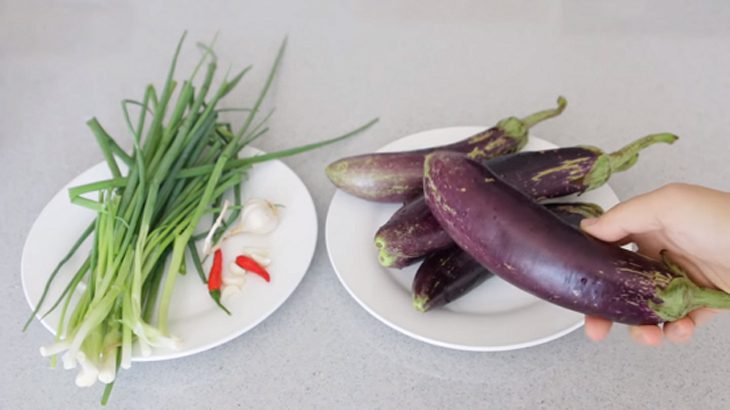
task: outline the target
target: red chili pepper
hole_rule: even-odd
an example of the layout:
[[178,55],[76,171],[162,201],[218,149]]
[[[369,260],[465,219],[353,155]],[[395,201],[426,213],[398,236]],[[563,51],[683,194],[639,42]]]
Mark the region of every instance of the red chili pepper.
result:
[[215,251],[213,261],[208,280],[208,286],[209,292],[212,298],[220,308],[230,315],[230,311],[222,304],[220,300],[221,296],[222,278],[223,257],[220,248]]
[[235,261],[237,265],[243,269],[254,273],[262,277],[265,281],[270,282],[270,274],[259,264],[253,259],[249,257],[241,255],[237,257]]

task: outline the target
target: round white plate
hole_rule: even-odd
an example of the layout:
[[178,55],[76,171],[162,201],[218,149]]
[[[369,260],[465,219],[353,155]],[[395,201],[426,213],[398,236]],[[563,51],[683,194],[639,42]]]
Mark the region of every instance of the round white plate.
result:
[[[135,346],[134,361],[152,361],[176,358],[194,354],[225,343],[250,330],[269,316],[289,297],[305,275],[314,253],[317,240],[317,217],[313,201],[305,185],[293,171],[280,161],[269,161],[252,167],[242,187],[242,200],[259,196],[282,206],[280,226],[269,235],[241,235],[228,239],[222,247],[225,267],[246,247],[262,248],[269,251],[272,262],[267,269],[271,274],[271,282],[267,283],[256,275],[248,275],[240,293],[233,295],[224,302],[233,315],[228,316],[214,304],[208,293],[207,286],[202,283],[191,262],[187,259],[187,274],[177,278],[170,308],[169,329],[171,334],[181,339],[180,350],[153,349],[151,356],[143,357]],[[94,212],[72,204],[68,200],[67,188],[110,177],[106,166],[103,162],[89,169],[74,179],[55,195],[42,211],[32,227],[25,244],[22,257],[22,282],[26,298],[32,308],[36,306],[49,274],[94,217]],[[82,261],[89,249],[88,245],[81,248],[59,273],[43,306],[48,307],[53,303]],[[54,334],[59,320],[60,308],[42,320],[43,325]],[[248,147],[242,154],[248,156],[262,152]],[[210,227],[210,218],[201,221],[201,228]],[[208,269],[211,258],[203,266]]]
[[[340,281],[354,299],[368,312],[387,325],[413,338],[436,345],[460,350],[479,351],[501,351],[528,347],[554,340],[582,326],[583,315],[543,301],[512,286],[494,276],[468,294],[446,306],[423,314],[412,307],[410,288],[418,263],[401,270],[385,268],[378,264],[377,251],[373,239],[376,231],[400,206],[396,204],[381,204],[365,201],[338,190],[330,205],[326,222],[326,240],[329,256]],[[487,127],[454,127],[431,130],[404,137],[381,148],[381,152],[407,150],[435,146],[457,141],[481,131]],[[570,196],[561,199],[596,203],[607,209],[619,202],[618,198],[607,185],[577,197]],[[525,150],[535,150],[555,148],[550,142],[531,136]]]

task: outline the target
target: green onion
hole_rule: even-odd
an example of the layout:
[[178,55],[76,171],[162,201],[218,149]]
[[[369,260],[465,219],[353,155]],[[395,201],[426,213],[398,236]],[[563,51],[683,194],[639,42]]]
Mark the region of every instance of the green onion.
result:
[[[41,349],[42,354],[50,357],[63,352],[64,368],[82,367],[76,380],[78,385],[90,385],[97,379],[106,384],[101,403],[107,403],[118,371],[130,367],[133,343],[138,343],[142,354],[149,354],[153,347],[177,348],[180,341],[170,332],[168,317],[177,275],[185,273],[184,257],[186,252],[191,254],[195,269],[204,284],[206,279],[197,250],[195,231],[204,216],[218,211],[222,197],[232,192],[234,196],[233,212],[223,224],[225,228],[235,221],[241,208],[241,184],[251,166],[258,163],[298,154],[349,138],[371,127],[376,120],[335,138],[251,157],[241,157],[242,149],[268,131],[266,124],[274,109],[259,120],[258,115],[280,67],[287,42],[283,41],[264,84],[250,108],[222,108],[218,105],[242,80],[252,67],[246,67],[231,78],[224,77],[215,91],[211,91],[217,69],[217,57],[211,44],[199,46],[204,53],[188,79],[178,83],[175,74],[185,35],[178,44],[160,94],[150,85],[145,88],[142,100],[124,99],[121,104],[123,116],[132,141],[132,150],[127,154],[95,117],[87,123],[99,146],[112,177],[74,187],[69,190],[70,201],[95,212],[95,218],[51,274],[37,306],[25,326],[40,312],[52,283],[61,269],[87,240],[91,240],[91,251],[45,316],[62,304],[61,318],[56,333],[55,344]],[[219,119],[219,113],[236,112],[243,114],[242,126],[234,133],[230,124]],[[213,241],[219,242],[226,228],[214,232]],[[196,75],[204,72],[202,82],[196,86]],[[200,292],[207,292],[206,286],[201,285]]]

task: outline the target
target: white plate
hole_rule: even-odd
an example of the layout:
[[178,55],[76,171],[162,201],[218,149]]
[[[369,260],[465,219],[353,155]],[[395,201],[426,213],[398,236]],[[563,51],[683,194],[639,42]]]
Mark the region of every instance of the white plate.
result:
[[[383,268],[378,262],[377,253],[373,240],[376,231],[400,206],[396,204],[381,204],[365,201],[338,190],[330,204],[326,224],[326,240],[329,257],[342,284],[356,301],[372,315],[389,326],[413,338],[436,345],[460,350],[479,351],[501,351],[528,347],[554,340],[582,326],[583,315],[543,301],[518,289],[496,277],[492,277],[472,292],[444,307],[425,313],[418,312],[412,307],[410,289],[418,264],[400,270]],[[427,131],[404,137],[381,148],[381,152],[406,150],[440,145],[457,141],[485,129],[485,127],[454,127]],[[570,196],[561,199],[596,203],[607,209],[619,202],[618,198],[607,185],[582,195],[580,199]],[[535,150],[555,148],[554,144],[532,136],[524,150]]]
[[[188,274],[177,278],[170,308],[169,329],[171,334],[181,339],[181,348],[177,350],[153,349],[151,356],[142,357],[135,346],[134,361],[152,361],[176,358],[194,354],[225,343],[248,331],[272,314],[289,297],[305,275],[312,258],[317,240],[317,217],[313,201],[305,185],[293,171],[280,161],[271,161],[253,166],[242,188],[242,199],[260,197],[282,205],[280,226],[269,235],[244,235],[231,238],[223,244],[224,267],[246,246],[253,246],[269,250],[272,261],[268,268],[271,274],[271,282],[267,283],[255,275],[248,275],[241,292],[224,301],[233,316],[228,316],[213,303],[190,261],[186,261]],[[102,163],[89,169],[74,179],[53,197],[36,220],[25,243],[22,259],[22,282],[26,298],[31,307],[35,307],[49,275],[94,216],[92,211],[71,204],[68,199],[67,189],[73,186],[110,177],[106,165]],[[60,272],[44,304],[47,308],[54,301],[82,261],[90,246],[85,246]],[[58,323],[60,313],[58,309],[41,322],[53,334]],[[262,152],[248,147],[243,153],[247,156]],[[210,226],[210,218],[201,222],[201,226]],[[209,257],[204,267],[211,266]],[[50,344],[50,339],[43,344]]]

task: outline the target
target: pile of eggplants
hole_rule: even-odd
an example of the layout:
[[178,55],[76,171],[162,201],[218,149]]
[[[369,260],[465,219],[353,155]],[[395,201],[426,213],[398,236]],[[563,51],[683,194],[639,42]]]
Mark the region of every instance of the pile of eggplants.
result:
[[596,147],[583,145],[539,151],[519,152],[527,142],[529,129],[538,123],[561,114],[567,104],[561,96],[556,108],[540,111],[524,118],[508,117],[486,130],[456,143],[420,150],[359,155],[341,159],[327,166],[326,175],[341,190],[369,201],[404,204],[377,232],[374,239],[380,265],[398,269],[421,262],[412,284],[413,306],[423,312],[445,305],[469,292],[494,275],[538,297],[569,309],[627,324],[654,324],[676,319],[701,306],[730,307],[730,295],[719,291],[700,288],[689,280],[680,267],[666,259],[658,261],[597,240],[582,232],[578,226],[583,218],[598,216],[604,211],[593,203],[559,202],[558,198],[595,189],[605,184],[613,173],[627,170],[635,164],[642,150],[657,143],[673,143],[678,137],[667,133],[653,134],[637,139],[615,152],[607,153]]

